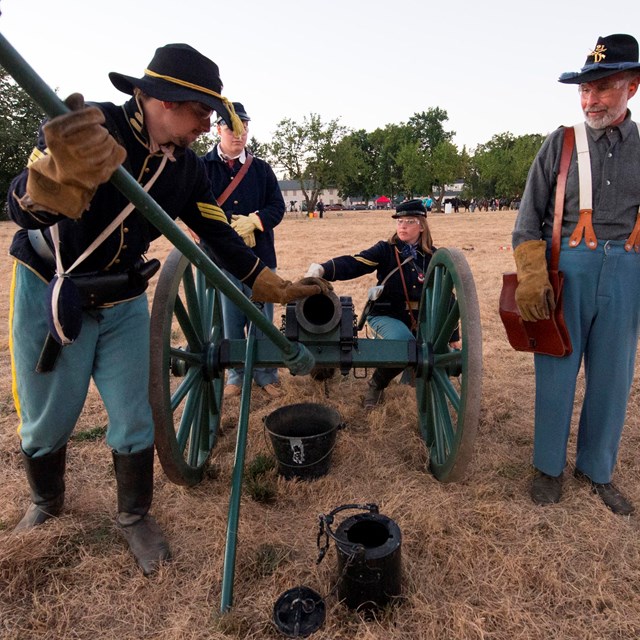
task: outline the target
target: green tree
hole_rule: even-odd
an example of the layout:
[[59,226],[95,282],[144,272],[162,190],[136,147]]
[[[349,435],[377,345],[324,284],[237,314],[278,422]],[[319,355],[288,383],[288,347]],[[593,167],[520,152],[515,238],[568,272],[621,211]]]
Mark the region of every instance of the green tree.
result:
[[409,198],[416,194],[421,195],[431,193],[433,182],[430,163],[430,155],[422,151],[418,142],[410,142],[401,147],[396,157],[397,164],[401,171],[401,190],[405,197]]
[[22,89],[18,86],[4,69],[0,66],[0,193],[2,197],[3,206],[0,210],[0,219],[6,219],[6,198],[12,179],[24,169],[30,154],[35,144],[39,125],[44,117],[43,112]]
[[199,156],[203,156],[207,153],[219,142],[219,138],[215,135],[209,132],[200,135],[189,147]]
[[365,130],[358,130],[347,135],[336,145],[334,163],[336,175],[336,184],[339,194],[342,198],[360,198],[366,202],[376,193],[375,182],[374,150],[368,134]]
[[370,134],[373,157],[372,157],[374,169],[373,182],[376,193],[390,197],[392,202],[397,195],[406,192],[406,181],[403,176],[403,158],[402,154],[405,147],[411,143],[412,137],[410,128],[406,124],[402,123],[398,125],[394,124],[387,124],[384,129],[377,129]]
[[250,150],[252,154],[262,159],[266,159],[270,153],[269,149],[269,145],[258,141],[253,135],[248,142],[247,145]]
[[336,184],[337,176],[335,161],[335,148],[348,131],[337,119],[324,123],[319,115],[312,113],[300,123],[288,118],[283,119],[277,126],[273,141],[269,146],[269,162],[286,173],[289,179],[298,181],[304,197],[308,211],[313,211],[321,191],[325,188]]
[[444,186],[462,176],[466,156],[461,155],[452,141],[455,132],[444,130],[444,123],[449,119],[446,111],[437,107],[412,115],[407,125],[410,141],[402,146],[397,156],[397,161],[402,173],[401,182],[405,196],[432,194],[439,210],[444,192]]
[[479,197],[512,197],[523,192],[529,168],[545,137],[539,134],[528,134],[517,137],[508,132],[493,135],[490,141],[477,147],[474,156],[470,159],[468,181],[473,194]]
[[460,177],[463,167],[463,162],[460,154],[456,146],[450,141],[444,140],[435,147],[429,161],[432,181],[435,191],[433,195],[438,211],[441,211],[442,199],[444,195],[445,185],[453,182]]
[[448,119],[448,115],[446,111],[438,107],[428,109],[426,112],[415,113],[408,121],[408,125],[412,133],[413,140],[418,143],[420,152],[431,153],[443,142],[451,142],[456,131],[445,131],[444,124]]

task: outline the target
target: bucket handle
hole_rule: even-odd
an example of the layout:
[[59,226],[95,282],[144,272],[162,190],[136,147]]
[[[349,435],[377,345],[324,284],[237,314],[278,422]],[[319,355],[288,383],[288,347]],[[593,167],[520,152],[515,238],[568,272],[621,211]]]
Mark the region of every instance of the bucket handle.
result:
[[[313,439],[327,435],[333,431],[337,431],[345,429],[347,426],[347,422],[342,420],[335,425],[335,426],[328,429],[324,432],[317,434],[306,436],[300,436],[296,439],[304,440],[309,439]],[[272,431],[267,427],[266,422],[269,416],[262,416],[263,428],[263,433],[267,433],[274,435],[279,436],[282,434],[278,434]],[[266,434],[264,437],[266,438]]]
[[278,464],[285,467],[296,469],[302,469],[306,468],[311,467],[318,464],[330,456],[335,448],[336,444],[335,442],[328,451],[318,459],[306,464],[289,464],[279,459],[276,453],[271,444],[269,444],[271,450],[277,459]]
[[[336,508],[326,515],[322,514],[319,515],[319,528],[317,536],[317,544],[319,552],[316,564],[321,562],[329,548],[329,538],[331,538],[337,543],[344,543],[344,540],[339,540],[331,528],[336,514],[342,511],[354,509],[368,511],[373,514],[379,514],[379,508],[377,504],[371,503],[363,504],[348,504],[340,506]],[[361,544],[353,544],[354,556],[362,556],[365,552],[365,547]],[[324,543],[321,542],[324,536]]]

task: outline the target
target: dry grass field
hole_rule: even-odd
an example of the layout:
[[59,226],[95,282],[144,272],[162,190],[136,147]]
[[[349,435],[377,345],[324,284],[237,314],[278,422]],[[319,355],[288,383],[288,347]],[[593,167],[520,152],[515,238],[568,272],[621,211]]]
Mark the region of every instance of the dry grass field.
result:
[[[253,393],[247,460],[268,452],[261,419],[282,405],[303,401],[327,403],[339,410],[348,426],[340,432],[329,475],[312,482],[288,481],[272,475],[276,499],[270,504],[256,502],[245,492],[241,507],[233,610],[219,615],[220,587],[235,435],[233,407],[228,407],[223,433],[214,451],[212,472],[194,489],[171,484],[157,461],[153,511],[170,539],[174,558],[157,576],[144,579],[114,527],[115,489],[110,456],[100,429],[107,420],[99,398],[93,389],[69,449],[66,510],[62,516],[25,535],[10,532],[29,502],[20,461],[16,414],[12,404],[7,324],[11,259],[6,254],[14,226],[0,222],[2,290],[0,312],[0,640],[48,639],[93,640],[104,638],[182,640],[275,639],[281,636],[271,622],[273,604],[284,590],[304,584],[326,596],[327,616],[324,627],[312,637],[321,640],[595,640],[640,638],[640,516],[616,517],[571,476],[575,441],[572,435],[563,502],[541,509],[529,501],[534,391],[532,357],[510,350],[496,311],[502,272],[514,268],[509,243],[515,212],[433,215],[430,220],[436,245],[462,248],[473,272],[480,300],[484,364],[482,412],[473,459],[464,482],[443,485],[425,470],[426,454],[416,430],[415,400],[412,388],[393,384],[382,407],[366,416],[359,404],[366,380],[338,376],[325,385],[282,371],[284,398],[275,401]],[[317,515],[351,502],[374,502],[402,528],[403,601],[369,620],[337,603],[333,589],[336,566],[335,548],[316,566]],[[309,263],[364,248],[390,235],[393,225],[388,212],[329,212],[324,219],[287,218],[276,231],[281,275],[292,279],[304,274]],[[615,479],[633,501],[640,506],[639,397],[634,386]],[[336,285],[337,294],[353,296],[358,313],[371,278]],[[165,256],[167,242],[156,242],[152,255]]]

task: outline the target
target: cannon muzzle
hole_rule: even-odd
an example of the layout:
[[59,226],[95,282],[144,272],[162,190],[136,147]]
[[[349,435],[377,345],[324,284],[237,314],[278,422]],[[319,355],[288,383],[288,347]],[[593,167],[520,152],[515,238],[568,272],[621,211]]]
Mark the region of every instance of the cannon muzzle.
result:
[[285,323],[285,335],[289,340],[315,343],[320,344],[341,342],[345,340],[353,342],[356,337],[353,302],[349,296],[338,297],[332,290],[328,292],[317,294],[289,303],[286,308]]
[[[287,304],[285,319],[285,336],[290,340],[296,342],[301,341],[319,352],[327,347],[339,347],[340,369],[344,376],[351,368],[353,351],[357,338],[354,309],[351,297],[345,296],[338,297],[332,290],[325,294],[318,294]],[[319,367],[312,369],[311,374],[314,379],[323,380],[333,376],[333,368]]]
[[318,335],[326,334],[334,330],[340,322],[342,314],[342,307],[340,299],[332,290],[324,294],[317,294],[296,301],[295,306],[295,317],[301,329],[311,334]]

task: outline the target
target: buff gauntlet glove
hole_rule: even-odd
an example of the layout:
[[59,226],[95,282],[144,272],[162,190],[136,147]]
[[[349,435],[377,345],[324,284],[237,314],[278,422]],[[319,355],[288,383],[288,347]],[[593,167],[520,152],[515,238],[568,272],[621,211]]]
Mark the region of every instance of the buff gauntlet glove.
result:
[[305,277],[298,281],[294,282],[284,280],[267,268],[265,268],[258,275],[252,286],[252,300],[260,302],[271,302],[285,304],[294,300],[320,294],[325,294],[332,289],[332,285],[328,282],[320,278]]
[[517,271],[518,283],[515,294],[515,299],[523,321],[535,321],[549,318],[551,313],[555,308],[555,303],[553,290],[549,280],[546,253],[547,243],[543,240],[531,240],[518,245],[514,252]]
[[126,157],[126,150],[115,141],[103,125],[106,117],[98,107],[84,108],[84,98],[79,94],[72,94],[65,102],[73,110],[69,113],[53,118],[43,126],[43,132],[48,152],[30,165],[26,189],[27,199],[21,199],[21,205],[28,209],[41,210],[63,215],[75,219],[79,218],[88,206],[99,185],[107,182]]
[[264,227],[258,215],[255,212],[248,215],[232,215],[231,226],[242,238],[245,243],[248,247],[252,248],[256,245],[255,234],[255,230],[264,231]]

